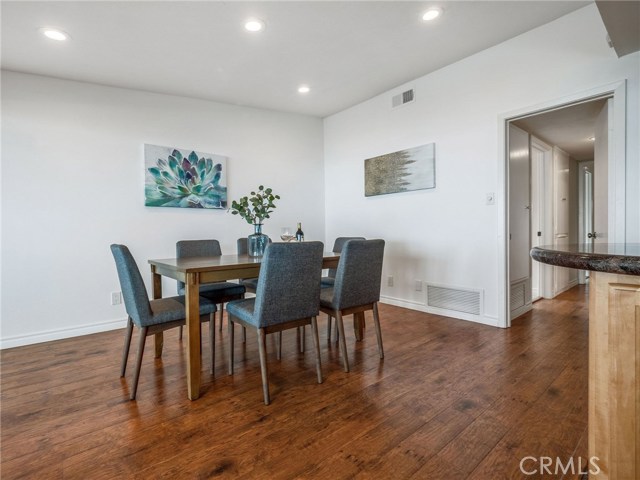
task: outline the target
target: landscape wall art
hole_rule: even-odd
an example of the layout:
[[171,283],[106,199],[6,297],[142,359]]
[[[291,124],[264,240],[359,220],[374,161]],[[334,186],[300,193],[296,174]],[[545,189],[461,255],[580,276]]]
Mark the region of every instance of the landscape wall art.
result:
[[417,190],[435,188],[435,143],[428,144],[383,155],[371,158],[365,160],[365,197]]

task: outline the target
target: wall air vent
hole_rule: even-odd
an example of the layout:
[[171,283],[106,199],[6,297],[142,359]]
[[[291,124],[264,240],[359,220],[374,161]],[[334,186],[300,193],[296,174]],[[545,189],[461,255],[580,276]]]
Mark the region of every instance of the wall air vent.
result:
[[398,94],[393,96],[392,99],[392,109],[412,102],[415,100],[414,91],[415,90],[411,89]]
[[460,312],[476,315],[481,315],[481,290],[462,289],[438,286],[429,284],[427,287],[427,305],[432,307]]
[[526,301],[526,297],[525,286],[526,282],[522,281],[511,285],[510,298],[510,307],[511,311],[513,311],[524,306],[527,302]]

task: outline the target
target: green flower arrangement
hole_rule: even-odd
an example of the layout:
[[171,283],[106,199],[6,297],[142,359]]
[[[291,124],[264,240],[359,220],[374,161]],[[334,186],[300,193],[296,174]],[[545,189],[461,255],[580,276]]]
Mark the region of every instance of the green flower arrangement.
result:
[[260,185],[257,192],[253,191],[249,194],[252,196],[244,196],[237,201],[233,200],[230,211],[234,215],[240,215],[247,223],[255,225],[261,225],[265,219],[270,218],[270,214],[276,209],[275,201],[280,199],[280,195],[274,195],[271,188],[266,188],[262,185]]

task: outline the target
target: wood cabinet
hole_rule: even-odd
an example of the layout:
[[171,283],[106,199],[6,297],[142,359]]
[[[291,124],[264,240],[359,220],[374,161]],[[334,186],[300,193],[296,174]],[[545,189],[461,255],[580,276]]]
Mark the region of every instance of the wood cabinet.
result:
[[589,476],[597,479],[632,480],[640,478],[640,277],[599,272],[592,272],[590,289],[589,328],[589,457],[598,457],[597,464],[602,472]]

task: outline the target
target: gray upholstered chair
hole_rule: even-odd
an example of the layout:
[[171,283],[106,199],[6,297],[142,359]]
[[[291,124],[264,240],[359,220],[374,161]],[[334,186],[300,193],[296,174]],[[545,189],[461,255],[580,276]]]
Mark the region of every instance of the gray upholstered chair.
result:
[[[254,294],[256,293],[258,278],[250,278],[240,279],[240,283],[245,287],[247,292]],[[237,247],[238,255],[246,255],[248,251],[248,237],[244,237],[237,240]],[[304,325],[296,330],[300,343],[300,351],[303,353],[305,349],[305,328]],[[278,332],[278,346],[280,347],[282,341],[281,332]],[[246,341],[246,330],[243,326],[243,341]],[[268,241],[270,245],[272,242],[271,238]],[[278,352],[280,356],[280,349]]]
[[[257,288],[258,278],[240,279],[240,283],[246,288],[246,292],[255,294]],[[238,255],[244,255],[248,254],[248,237],[243,237],[238,239],[237,240],[237,251]],[[272,243],[271,237],[267,242]]]
[[[365,240],[365,237],[339,237],[335,240],[332,252],[337,253],[341,253],[343,247],[347,240]],[[321,288],[326,288],[333,287],[335,280],[337,269],[328,269],[328,276],[323,276],[321,280]],[[327,339],[330,343],[331,339],[331,331],[332,323],[331,316],[328,316],[327,329]],[[338,337],[336,332],[336,334],[336,340]]]
[[[128,319],[121,368],[121,377],[125,376],[126,368],[134,323],[140,330],[140,334],[133,385],[130,397],[133,401],[136,396],[146,337],[173,328],[185,325],[185,301],[184,296],[178,296],[158,299],[149,301],[148,294],[139,270],[128,248],[124,245],[112,244],[110,248],[114,257]],[[214,357],[214,314],[216,310],[216,305],[205,298],[200,298],[200,309],[201,321],[209,321],[210,339],[212,360]]]
[[[347,240],[365,240],[365,237],[339,237],[335,240],[332,252],[337,253],[341,253],[343,247]],[[321,284],[321,288],[331,287],[334,285],[337,269],[329,269],[327,276],[322,277]]]
[[229,374],[233,374],[234,358],[234,323],[257,329],[258,343],[262,377],[264,402],[267,406],[270,402],[266,356],[266,334],[310,324],[315,347],[317,378],[318,383],[322,383],[319,343],[316,317],[319,311],[320,283],[323,255],[323,244],[319,242],[305,242],[303,243],[276,243],[268,245],[262,261],[255,298],[234,301],[229,303],[227,307],[229,322]]
[[[224,304],[230,301],[244,298],[244,294],[246,290],[244,286],[237,283],[227,282],[217,282],[215,283],[204,284],[200,286],[200,295],[215,303],[219,306],[220,315],[219,330],[221,330],[222,326],[224,310]],[[185,240],[176,242],[176,258],[202,257],[221,256],[222,254],[219,241],[214,239],[208,239],[204,240]],[[184,294],[185,286],[183,282],[178,281],[177,291],[180,296]],[[179,337],[182,338],[182,328],[180,328],[180,333]]]
[[348,372],[349,368],[343,322],[343,316],[371,310],[373,313],[380,358],[384,358],[382,339],[377,305],[380,295],[383,256],[385,240],[349,240],[343,246],[335,278],[334,287],[322,288],[320,310],[331,317],[335,317],[339,333],[340,348],[343,359],[344,370]]

